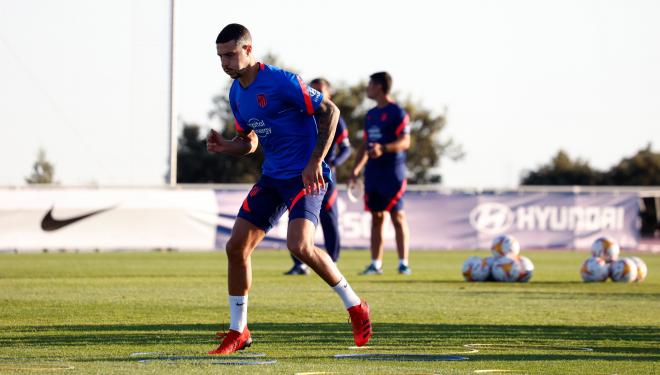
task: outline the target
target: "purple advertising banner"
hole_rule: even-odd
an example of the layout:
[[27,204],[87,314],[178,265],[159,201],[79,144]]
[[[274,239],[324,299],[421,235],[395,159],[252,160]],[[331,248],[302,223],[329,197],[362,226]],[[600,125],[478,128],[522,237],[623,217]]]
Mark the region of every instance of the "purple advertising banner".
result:
[[[623,248],[636,248],[639,242],[639,195],[632,193],[526,193],[518,192],[495,194],[442,193],[435,191],[408,191],[405,195],[404,209],[407,216],[411,234],[410,249],[464,249],[489,248],[493,238],[504,233],[515,236],[523,248],[589,248],[594,239],[605,235],[614,238]],[[350,202],[345,191],[340,191],[337,200],[339,211],[339,225],[342,248],[369,248],[371,214],[365,211],[362,202]],[[223,249],[230,234],[234,219],[248,191],[238,190],[215,190],[218,207],[218,222],[216,230],[216,248]],[[260,247],[273,248],[286,248],[287,214],[267,235]],[[384,233],[386,248],[395,247],[393,227],[387,218]],[[318,228],[315,239],[319,247],[323,245],[322,231]]]

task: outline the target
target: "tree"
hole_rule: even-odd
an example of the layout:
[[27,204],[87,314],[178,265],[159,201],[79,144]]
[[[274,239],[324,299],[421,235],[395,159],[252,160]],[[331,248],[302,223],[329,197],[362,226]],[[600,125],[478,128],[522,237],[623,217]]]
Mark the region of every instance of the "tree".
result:
[[646,147],[640,150],[632,157],[622,159],[618,164],[614,166],[605,174],[604,178],[607,185],[649,186],[656,185],[660,185],[660,153],[653,153],[650,142]]
[[566,152],[560,150],[550,163],[542,166],[537,171],[528,171],[521,180],[521,185],[596,185],[619,186],[647,186],[660,185],[660,153],[654,153],[649,143],[645,148],[639,150],[636,154],[629,158],[624,158],[617,164],[605,172],[591,168],[587,162],[580,159],[571,160]]
[[521,181],[521,185],[598,185],[603,182],[602,173],[591,168],[587,162],[580,159],[572,160],[565,151],[561,150],[553,158],[550,163],[542,166],[536,171],[530,171],[526,172]]
[[[411,146],[408,151],[407,166],[409,171],[408,180],[410,184],[441,183],[441,177],[439,170],[440,162],[443,157],[447,157],[453,160],[460,160],[464,155],[462,148],[451,139],[445,141],[441,140],[441,132],[446,125],[446,107],[442,114],[435,116],[427,109],[407,98],[402,105],[410,116],[411,130]],[[348,127],[351,144],[356,149],[363,141],[364,122],[366,114],[373,103],[369,103],[366,97],[366,82],[361,82],[353,86],[341,86],[335,89],[333,100],[337,105]],[[356,155],[354,152],[347,162],[337,169],[337,180],[342,181],[348,181]]]
[[31,184],[49,184],[54,182],[54,165],[46,159],[46,154],[44,148],[39,148],[37,156],[37,160],[33,164],[33,170],[30,176],[25,178],[26,183]]
[[434,116],[429,109],[424,108],[408,99],[403,106],[410,115],[411,127],[411,146],[408,152],[407,166],[409,170],[409,181],[420,184],[427,183],[441,183],[441,175],[438,170],[442,159],[444,157],[457,161],[464,157],[464,152],[461,146],[452,139],[442,140],[441,133],[447,124],[446,107],[441,115]]
[[[260,149],[255,153],[239,158],[222,154],[209,153],[206,148],[205,134],[200,134],[200,126],[193,124],[184,124],[181,136],[178,141],[177,166],[177,181],[181,183],[253,183],[259,178],[263,155]],[[224,138],[233,138],[235,132],[228,127],[224,127],[221,133]]]

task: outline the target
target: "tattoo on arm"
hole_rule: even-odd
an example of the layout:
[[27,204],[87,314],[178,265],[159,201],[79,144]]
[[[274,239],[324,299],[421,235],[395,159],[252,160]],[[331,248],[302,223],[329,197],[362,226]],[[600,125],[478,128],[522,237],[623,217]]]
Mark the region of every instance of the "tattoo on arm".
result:
[[319,161],[323,160],[331,145],[336,129],[337,124],[339,117],[339,111],[335,104],[325,98],[315,113],[318,121],[318,134],[315,148],[312,153],[311,158]]

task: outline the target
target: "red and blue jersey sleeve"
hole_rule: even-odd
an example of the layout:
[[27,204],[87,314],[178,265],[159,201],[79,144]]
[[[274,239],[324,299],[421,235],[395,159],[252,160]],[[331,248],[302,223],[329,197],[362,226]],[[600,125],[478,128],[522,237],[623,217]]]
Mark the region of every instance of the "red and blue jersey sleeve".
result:
[[349,135],[347,126],[343,118],[341,116],[338,121],[335,133],[334,139],[334,143],[339,146],[343,144],[349,146],[350,146]]
[[229,101],[231,110],[234,117],[234,125],[237,132],[245,133],[249,133],[251,129],[248,127],[246,122],[242,118],[238,110],[238,106],[236,101],[236,97],[235,92],[233,84],[229,94]]
[[286,100],[309,115],[313,115],[320,105],[323,99],[323,94],[309,86],[297,75],[286,71],[282,71],[282,92]]
[[331,147],[331,151],[334,152],[332,163],[333,166],[338,166],[347,160],[351,153],[349,137],[348,128],[345,122],[341,116],[338,121],[337,128],[335,134],[333,147]]
[[394,130],[396,137],[406,134],[410,134],[409,116],[403,108],[397,106],[396,115],[396,124]]

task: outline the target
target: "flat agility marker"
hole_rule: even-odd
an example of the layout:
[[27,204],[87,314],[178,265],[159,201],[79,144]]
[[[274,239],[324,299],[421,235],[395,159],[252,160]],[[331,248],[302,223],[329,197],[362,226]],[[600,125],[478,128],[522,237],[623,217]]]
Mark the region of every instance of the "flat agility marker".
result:
[[145,360],[168,360],[172,361],[183,360],[214,360],[220,358],[247,359],[253,359],[266,356],[266,353],[239,353],[236,355],[228,357],[208,355],[182,355],[170,354],[159,352],[139,352],[130,354],[130,358],[131,357],[139,358]]
[[131,357],[137,357],[152,356],[163,355],[167,355],[166,353],[160,352],[135,352],[128,355]]
[[277,360],[273,359],[267,360],[269,359],[261,360],[252,360],[254,361],[237,359],[238,360],[234,360],[216,361],[210,362],[211,364],[220,365],[266,365],[273,364],[277,363]]
[[205,355],[206,356],[174,355],[170,355],[160,352],[137,352],[130,355],[131,357],[138,358],[137,362],[145,364],[158,361],[169,362],[181,361],[200,362],[205,362],[210,364],[223,365],[258,365],[273,364],[277,362],[276,360],[260,359],[261,357],[265,357],[266,353],[245,353],[241,352],[237,355],[228,357]]
[[482,370],[475,370],[474,373],[479,374],[499,373],[505,373],[516,372],[520,372],[516,370],[492,369],[484,369]]
[[227,365],[260,365],[273,364],[277,362],[277,360],[271,359],[272,360],[267,359],[261,360],[246,358],[235,358],[223,360],[218,360],[218,358],[196,358],[192,359],[176,358],[152,358],[150,359],[141,359],[137,361],[140,363],[147,364],[147,363],[160,361],[165,362],[185,361],[196,362],[205,362],[210,364]]
[[294,373],[294,375],[322,375],[337,374],[334,372],[324,372],[320,371],[322,372],[302,372]]
[[362,354],[340,354],[334,355],[334,358],[341,359],[362,359],[369,360],[392,361],[457,361],[468,360],[469,358],[461,356],[442,355],[434,354],[395,354],[373,353],[366,353]]
[[514,349],[543,350],[570,351],[581,351],[592,352],[593,348],[583,347],[557,346],[547,345],[516,345],[494,344],[465,344],[464,347],[471,349],[475,349],[479,348],[486,349],[506,349],[510,350]]
[[137,361],[211,361],[225,358],[229,359],[238,360],[242,360],[257,359],[266,355],[259,353],[257,353],[262,355],[247,356],[249,355],[241,356],[224,357],[222,356],[177,356],[157,357],[141,358]]
[[19,371],[23,370],[28,371],[45,371],[68,370],[72,370],[76,368],[70,365],[62,364],[40,363],[30,363],[18,362],[16,363],[4,363],[0,364],[0,371]]
[[[472,354],[477,353],[480,351],[478,349],[469,347],[467,345],[463,345],[463,347],[467,348],[469,350],[463,351],[451,351],[439,353],[436,353],[436,355],[446,355],[467,354]],[[372,350],[377,348],[380,349],[388,349],[385,347],[363,346],[364,347],[351,346],[347,348],[350,350]]]

